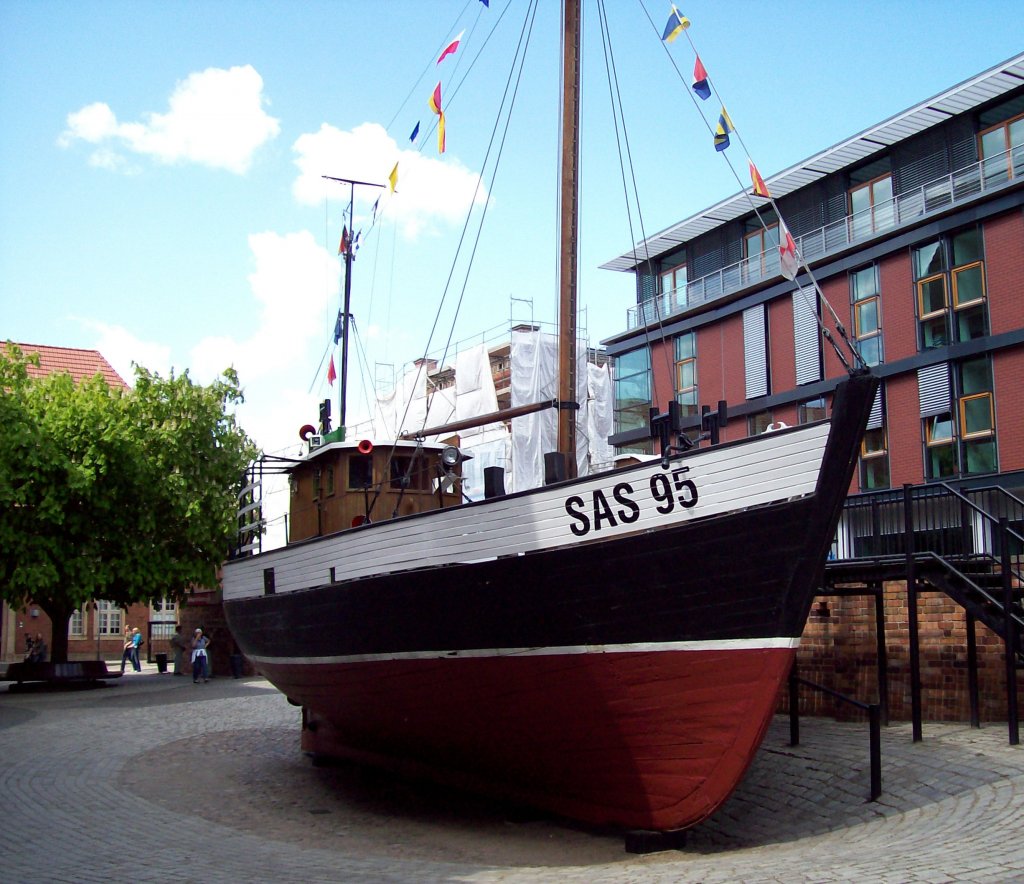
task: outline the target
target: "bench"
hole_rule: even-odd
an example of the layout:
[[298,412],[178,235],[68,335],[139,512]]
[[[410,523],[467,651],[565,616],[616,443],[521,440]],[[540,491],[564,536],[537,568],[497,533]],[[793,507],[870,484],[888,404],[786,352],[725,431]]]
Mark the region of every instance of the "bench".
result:
[[108,671],[105,661],[79,661],[63,663],[43,662],[17,662],[8,665],[4,680],[16,682],[20,684],[24,682],[44,682],[55,683],[88,682],[109,679],[120,678],[122,673]]

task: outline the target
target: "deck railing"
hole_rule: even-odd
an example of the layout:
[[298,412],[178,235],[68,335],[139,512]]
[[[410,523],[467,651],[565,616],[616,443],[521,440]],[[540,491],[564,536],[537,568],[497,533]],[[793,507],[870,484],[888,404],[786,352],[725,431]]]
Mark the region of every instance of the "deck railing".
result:
[[[861,212],[850,215],[796,238],[798,251],[806,262],[812,262],[896,228],[1005,186],[1024,177],[1024,144],[990,157],[901,194]],[[627,328],[631,329],[659,322],[702,303],[716,300],[754,284],[780,275],[778,249],[773,249],[745,259],[630,307],[627,313]]]

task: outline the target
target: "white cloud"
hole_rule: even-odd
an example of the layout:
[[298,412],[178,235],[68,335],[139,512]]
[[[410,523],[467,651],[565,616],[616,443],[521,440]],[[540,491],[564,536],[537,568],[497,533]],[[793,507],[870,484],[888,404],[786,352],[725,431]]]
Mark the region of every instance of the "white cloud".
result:
[[[422,230],[429,230],[437,220],[449,225],[461,223],[471,203],[483,204],[488,196],[482,183],[477,191],[479,176],[453,159],[443,160],[423,155],[415,150],[401,149],[380,124],[365,123],[345,132],[324,123],[318,132],[301,135],[293,145],[299,174],[293,185],[293,195],[302,204],[319,205],[325,197],[347,202],[349,194],[348,186],[323,180],[324,174],[386,185],[381,190],[356,187],[357,211],[367,214],[379,195],[381,208],[391,220],[397,223],[405,236],[415,238]],[[398,183],[394,195],[387,187],[388,176],[398,162]]]
[[114,111],[105,103],[95,102],[67,116],[67,128],[57,140],[61,146],[68,147],[78,140],[104,147],[92,155],[90,163],[107,168],[119,168],[122,164],[110,144],[169,164],[186,161],[243,174],[250,168],[256,150],[280,132],[279,121],[265,113],[262,76],[247,64],[226,69],[211,68],[192,74],[177,84],[169,99],[169,112],[146,114],[143,122],[118,122]]
[[171,365],[171,348],[162,344],[142,340],[121,326],[107,324],[94,320],[82,318],[80,322],[98,335],[98,340],[94,346],[107,360],[127,383],[134,384],[134,363],[167,377]]

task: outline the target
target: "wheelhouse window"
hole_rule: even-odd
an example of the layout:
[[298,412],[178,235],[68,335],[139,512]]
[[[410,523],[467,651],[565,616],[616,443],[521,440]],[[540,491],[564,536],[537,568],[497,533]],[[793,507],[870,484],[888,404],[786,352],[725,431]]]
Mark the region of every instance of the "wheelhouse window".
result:
[[617,357],[615,361],[615,424],[616,432],[623,432],[647,427],[649,422],[649,411],[651,403],[650,358],[648,348],[640,348]]
[[894,223],[894,210],[892,180],[891,175],[887,173],[851,187],[849,194],[850,226],[851,238],[855,240],[869,236],[878,231],[892,227]]
[[873,264],[850,273],[850,285],[854,335],[862,357],[867,365],[876,365],[882,362],[883,358],[880,299],[877,266]]
[[688,416],[698,415],[697,365],[696,342],[696,336],[694,332],[689,332],[675,337],[675,390],[676,400],[680,404],[683,415]]
[[971,228],[942,240],[936,240],[914,249],[913,254],[920,348],[924,350],[977,338],[987,334],[988,318],[985,276],[980,228]]
[[397,490],[403,488],[408,491],[431,491],[433,479],[437,472],[432,469],[423,455],[417,456],[395,455],[390,462],[390,488]]
[[350,454],[348,458],[348,480],[347,489],[352,490],[361,490],[371,487],[373,482],[372,463],[372,455]]

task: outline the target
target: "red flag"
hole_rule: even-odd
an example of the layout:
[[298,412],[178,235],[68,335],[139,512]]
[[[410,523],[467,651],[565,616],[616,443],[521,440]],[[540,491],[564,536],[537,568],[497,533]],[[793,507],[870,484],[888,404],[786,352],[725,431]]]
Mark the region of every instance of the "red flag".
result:
[[333,357],[333,353],[330,358],[327,374],[327,382],[332,386],[337,376],[336,372]]
[[464,33],[464,29],[454,40],[445,47],[437,61],[438,65],[446,57],[455,53],[458,47]]
[[799,268],[799,259],[794,240],[785,224],[780,221],[780,243],[779,247],[780,259],[780,268],[783,276],[792,281],[796,278]]
[[343,226],[343,230],[338,250],[338,254],[341,255],[347,252],[349,243],[347,225]]
[[753,185],[753,194],[767,198],[771,197],[770,193],[762,177],[753,162],[748,159],[748,164],[751,178]]

